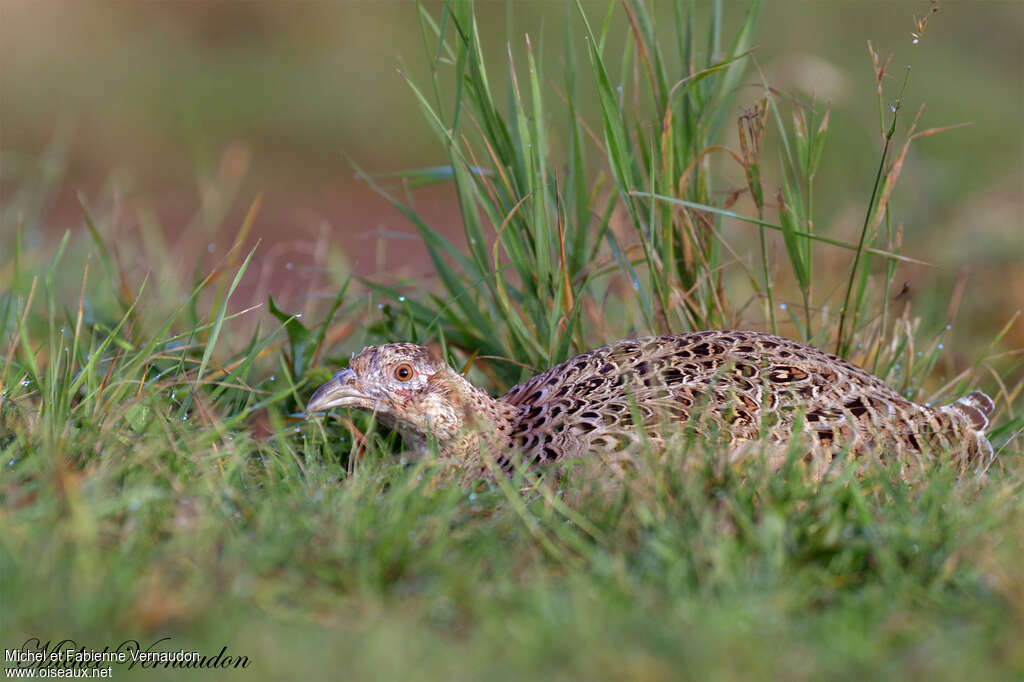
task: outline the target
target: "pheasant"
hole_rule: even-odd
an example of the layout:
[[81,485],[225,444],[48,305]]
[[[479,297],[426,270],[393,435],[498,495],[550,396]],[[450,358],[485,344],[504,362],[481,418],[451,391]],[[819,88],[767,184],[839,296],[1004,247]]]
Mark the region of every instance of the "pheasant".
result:
[[624,340],[589,351],[549,369],[495,398],[473,385],[425,346],[403,343],[369,346],[351,358],[349,366],[315,391],[306,407],[306,415],[341,406],[371,411],[382,424],[397,429],[412,448],[423,452],[434,438],[440,455],[464,461],[488,452],[501,467],[509,469],[522,457],[534,465],[590,454],[628,453],[641,443],[663,445],[677,433],[724,440],[734,445],[766,441],[784,447],[794,436],[806,438],[809,456],[827,464],[838,453],[919,459],[929,451],[953,452],[964,467],[973,462],[982,472],[993,460],[993,450],[985,435],[994,403],[979,390],[944,406],[932,407],[909,401],[872,374],[836,356],[786,338],[752,331],[704,331]]

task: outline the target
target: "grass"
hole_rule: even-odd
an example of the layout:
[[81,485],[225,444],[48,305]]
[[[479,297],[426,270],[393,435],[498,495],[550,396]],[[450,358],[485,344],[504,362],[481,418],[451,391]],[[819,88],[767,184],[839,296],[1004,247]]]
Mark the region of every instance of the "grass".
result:
[[[219,672],[242,679],[337,675],[356,678],[771,679],[913,677],[1004,679],[1023,672],[1024,552],[1019,356],[1000,348],[1001,323],[973,364],[940,387],[932,379],[946,333],[927,334],[908,311],[890,311],[895,262],[906,261],[889,197],[903,158],[882,152],[859,244],[844,244],[815,223],[814,182],[830,132],[828,109],[768,90],[738,122],[734,112],[760,5],[755,3],[728,38],[717,4],[706,26],[680,10],[665,17],[631,0],[598,17],[578,11],[566,36],[515,45],[500,68],[483,62],[472,3],[452,2],[436,15],[420,8],[424,49],[433,63],[431,82],[409,85],[449,157],[448,167],[367,179],[406,213],[430,249],[438,284],[346,281],[298,314],[270,300],[269,313],[238,309],[233,301],[253,254],[242,249],[250,220],[237,227],[236,247],[221,263],[198,265],[188,286],[169,266],[137,279],[121,264],[145,244],[113,244],[110,216],[83,200],[89,235],[67,237],[49,254],[24,244],[54,182],[28,177],[4,212],[0,306],[0,584],[5,648],[35,637],[100,649],[129,640],[213,656],[223,648],[250,661],[249,668]],[[900,477],[880,468],[814,483],[795,458],[779,473],[769,473],[757,458],[724,467],[720,454],[697,443],[657,460],[640,456],[635,474],[613,486],[597,461],[577,462],[559,493],[521,480],[474,484],[435,460],[405,463],[397,437],[375,428],[363,414],[306,422],[298,414],[312,389],[342,361],[342,352],[376,340],[439,341],[450,359],[496,392],[580,350],[627,334],[727,326],[777,328],[822,346],[832,344],[917,400],[947,400],[980,385],[998,398],[993,441],[1001,454],[986,480],[962,478],[938,455],[933,469]],[[450,181],[462,208],[465,248],[442,237],[404,196],[408,185]],[[764,134],[780,138],[778,188],[765,187]],[[610,21],[627,21],[631,32],[622,46],[607,38]],[[739,151],[718,144],[729,124],[744,131]],[[576,108],[583,91],[597,94],[597,118]],[[160,679],[179,670],[130,670]]]

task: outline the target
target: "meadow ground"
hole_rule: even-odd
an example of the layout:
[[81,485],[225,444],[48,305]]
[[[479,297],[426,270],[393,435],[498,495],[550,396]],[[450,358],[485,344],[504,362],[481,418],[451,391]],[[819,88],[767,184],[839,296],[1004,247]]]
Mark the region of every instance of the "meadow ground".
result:
[[[427,69],[409,79],[410,97],[445,153],[445,164],[386,176],[355,171],[410,221],[432,270],[430,278],[354,277],[343,244],[315,242],[303,294],[247,305],[268,290],[251,234],[262,200],[239,193],[240,151],[201,181],[201,219],[162,228],[143,209],[126,218],[116,179],[102,192],[80,196],[81,228],[52,243],[40,238],[66,168],[60,136],[41,155],[5,162],[0,239],[0,626],[5,650],[74,641],[72,648],[199,652],[205,677],[391,679],[1011,679],[1024,675],[1024,429],[1019,321],[963,306],[965,279],[936,278],[932,294],[907,295],[921,244],[949,273],[986,244],[1004,244],[1002,284],[1012,292],[1024,255],[1010,234],[955,233],[944,249],[928,249],[927,213],[900,192],[917,144],[941,146],[946,138],[904,98],[905,73],[880,55],[864,97],[877,104],[873,170],[863,181],[852,232],[841,229],[847,199],[815,185],[843,158],[828,154],[833,145],[855,146],[826,103],[770,88],[749,57],[765,7],[693,16],[626,1],[595,12],[566,3],[566,32],[516,37],[511,54],[493,62],[482,47],[482,21],[468,2],[418,12]],[[997,399],[991,438],[999,457],[985,477],[963,475],[939,452],[924,470],[840,465],[826,482],[813,481],[795,456],[780,472],[769,472],[757,457],[723,467],[720,453],[698,443],[656,459],[638,451],[636,471],[612,485],[597,462],[578,461],[559,488],[518,477],[480,484],[438,459],[407,462],[399,439],[356,413],[306,421],[300,413],[312,390],[364,343],[428,339],[495,393],[574,353],[629,334],[738,326],[775,330],[849,356],[916,400],[938,403],[980,387]],[[423,183],[456,197],[461,235],[442,228],[415,201]],[[231,247],[182,267],[164,257],[173,231]],[[111,674],[163,680],[202,673],[132,662],[131,654]],[[942,17],[925,2],[912,29],[924,41]]]

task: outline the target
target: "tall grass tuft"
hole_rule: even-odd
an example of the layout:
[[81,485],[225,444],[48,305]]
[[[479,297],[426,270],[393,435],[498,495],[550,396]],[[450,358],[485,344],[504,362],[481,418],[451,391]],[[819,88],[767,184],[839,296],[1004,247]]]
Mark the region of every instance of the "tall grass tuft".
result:
[[[402,313],[388,320],[388,334],[415,339],[435,338],[469,356],[496,358],[486,368],[498,385],[506,387],[529,374],[597,343],[632,334],[743,326],[779,330],[775,290],[779,280],[794,282],[802,300],[802,316],[788,315],[803,339],[825,345],[836,336],[825,302],[813,298],[813,242],[851,251],[860,286],[856,300],[845,305],[861,311],[851,327],[839,313],[840,350],[849,355],[849,339],[871,315],[864,294],[872,254],[891,264],[916,261],[899,253],[896,242],[878,249],[864,232],[858,245],[824,235],[814,223],[813,184],[824,152],[830,119],[828,108],[779,94],[764,83],[764,93],[745,114],[733,114],[761,3],[751,3],[731,41],[722,37],[721,6],[713,3],[705,39],[698,38],[694,15],[679,8],[662,24],[643,2],[624,2],[625,34],[610,31],[615,2],[597,25],[580,3],[563,42],[564,83],[545,78],[545,62],[526,34],[519,45],[509,44],[504,83],[495,82],[486,64],[472,2],[445,2],[437,17],[418,5],[432,76],[426,87],[410,80],[409,87],[448,155],[449,166],[402,174],[406,184],[450,179],[459,198],[466,251],[425,221],[387,180],[360,174],[410,219],[423,237],[444,293],[427,298],[406,295],[410,287],[369,283]],[[761,261],[755,266],[726,235],[726,220],[757,228]],[[779,189],[764,188],[763,140],[769,131],[778,135],[782,149]],[[717,140],[731,116],[736,123],[739,150],[724,146]],[[583,93],[598,100],[600,125],[589,124],[582,108]],[[716,189],[729,167],[742,171],[744,186]],[[725,291],[738,277],[752,297],[738,302]],[[785,258],[777,262],[767,230],[781,233]],[[782,106],[792,108],[792,126],[783,125]],[[581,71],[580,50],[590,65]]]

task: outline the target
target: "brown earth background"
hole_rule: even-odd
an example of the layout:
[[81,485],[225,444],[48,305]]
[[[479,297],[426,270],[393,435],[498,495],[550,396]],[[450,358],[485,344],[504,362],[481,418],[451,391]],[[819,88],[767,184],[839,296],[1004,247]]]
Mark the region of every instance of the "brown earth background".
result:
[[[299,309],[310,296],[329,296],[348,273],[432,286],[432,269],[411,225],[357,177],[350,160],[376,174],[445,164],[444,149],[430,131],[405,81],[429,82],[416,8],[412,2],[57,2],[1,0],[0,16],[0,200],[5,211],[38,212],[38,222],[26,221],[25,246],[44,254],[65,231],[83,231],[79,192],[103,219],[136,274],[155,268],[154,254],[188,278],[200,257],[213,264],[228,251],[250,206],[259,205],[245,248],[260,244],[235,303],[265,302],[269,292],[287,309]],[[904,228],[904,252],[935,267],[902,267],[898,278],[910,287],[905,297],[934,329],[945,323],[952,299],[959,305],[953,337],[964,348],[990,342],[1024,301],[1024,2],[943,3],[919,46],[912,46],[910,32],[929,7],[925,2],[848,2],[784,0],[765,4],[754,43],[757,63],[774,86],[832,101],[831,132],[817,186],[819,231],[855,242],[879,156],[878,111],[867,41],[894,57],[885,92],[893,98],[908,63],[914,65],[905,103],[911,113],[924,103],[921,129],[970,122],[968,127],[917,141],[910,154],[892,203]],[[504,88],[508,44],[520,56],[525,32],[541,47],[547,78],[560,80],[560,41],[567,19],[579,28],[572,4],[556,2],[480,2],[477,9],[494,80]],[[458,241],[461,227],[453,189],[443,184],[410,191],[417,207],[437,229]],[[762,91],[755,72],[734,101],[737,117]],[[849,253],[830,250],[823,270],[848,268]],[[1024,324],[1015,324],[1004,342],[1009,347],[1024,346]],[[596,100],[584,95],[585,117],[599,131]],[[24,188],[48,183],[53,187],[33,205]],[[726,5],[726,36],[742,14],[740,5]],[[4,221],[0,252],[13,247],[15,236]],[[777,153],[770,133],[765,166],[777,169]],[[155,238],[156,248],[133,250],[124,245]],[[605,3],[584,3],[597,15]]]

